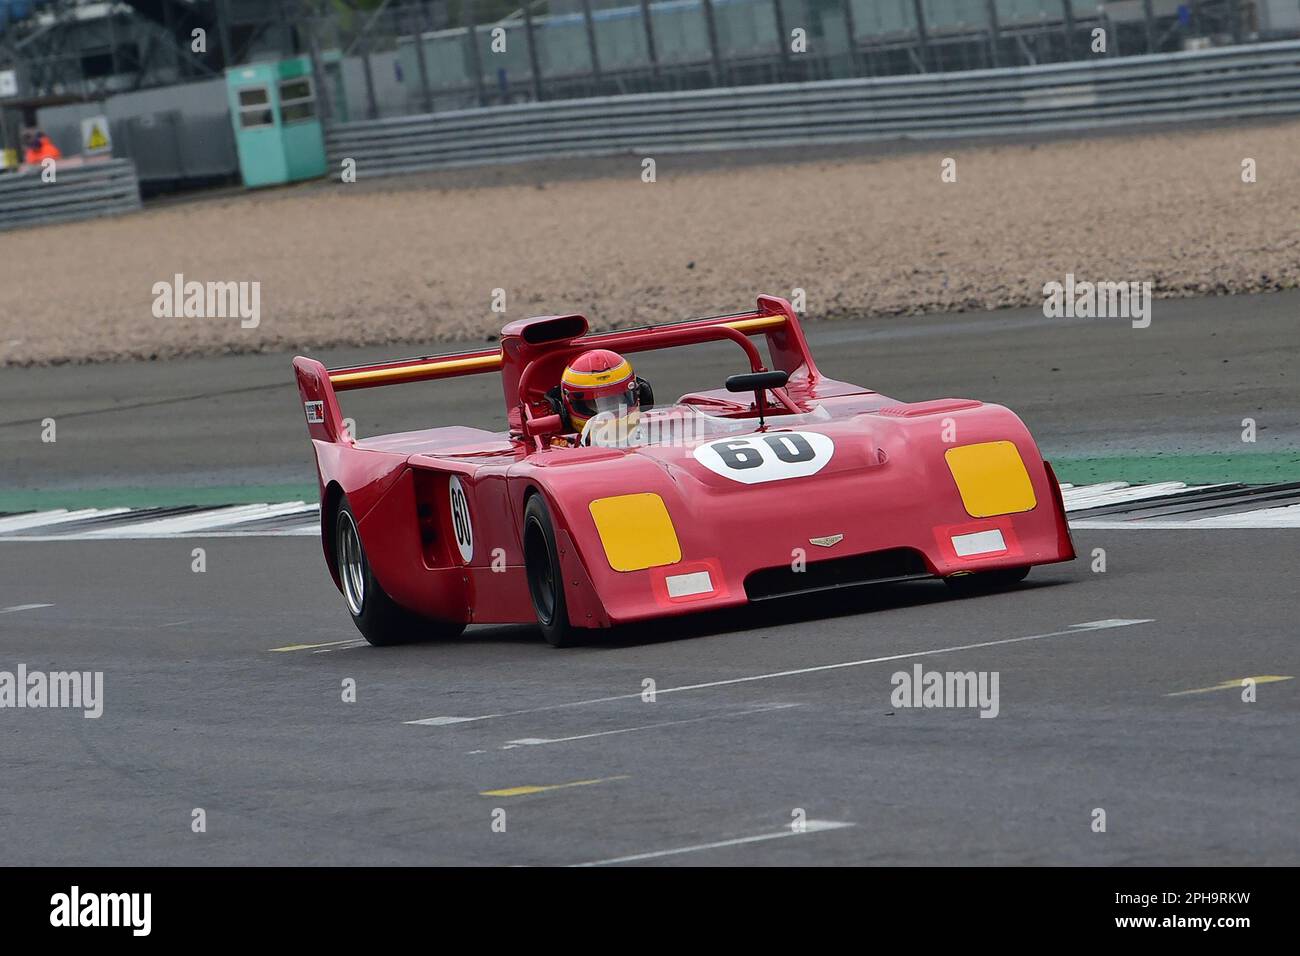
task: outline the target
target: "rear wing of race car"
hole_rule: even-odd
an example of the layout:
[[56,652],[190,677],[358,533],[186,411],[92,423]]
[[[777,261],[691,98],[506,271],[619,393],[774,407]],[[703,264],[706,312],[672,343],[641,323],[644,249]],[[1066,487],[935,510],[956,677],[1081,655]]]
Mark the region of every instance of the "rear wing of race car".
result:
[[790,378],[811,384],[820,377],[793,307],[786,299],[760,294],[756,310],[631,329],[589,334],[587,319],[581,315],[545,316],[514,321],[503,328],[500,348],[414,358],[328,369],[318,361],[300,356],[293,361],[311,437],[332,442],[347,440],[336,392],[500,371],[511,429],[519,434],[530,415],[529,407],[539,402],[548,385],[557,380],[564,363],[589,348],[606,348],[629,354],[729,338],[745,351],[752,372],[764,370],[763,359],[749,338],[764,334],[773,365],[789,374]]

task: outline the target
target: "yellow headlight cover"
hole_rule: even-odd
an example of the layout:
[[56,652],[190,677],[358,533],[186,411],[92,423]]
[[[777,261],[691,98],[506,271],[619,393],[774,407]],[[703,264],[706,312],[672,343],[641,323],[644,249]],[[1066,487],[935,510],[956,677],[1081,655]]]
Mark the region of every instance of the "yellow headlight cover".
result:
[[609,563],[614,570],[624,572],[674,564],[681,560],[681,549],[673,525],[662,498],[655,493],[640,493],[597,499],[590,502],[589,507]]
[[945,451],[945,457],[968,514],[978,518],[1031,511],[1037,504],[1032,484],[1015,444],[1009,441],[996,441],[954,447]]

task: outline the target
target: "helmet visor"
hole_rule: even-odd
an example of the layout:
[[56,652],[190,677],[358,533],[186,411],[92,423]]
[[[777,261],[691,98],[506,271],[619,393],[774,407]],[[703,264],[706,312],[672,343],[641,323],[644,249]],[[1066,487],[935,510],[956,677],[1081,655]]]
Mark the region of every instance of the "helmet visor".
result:
[[628,411],[635,410],[639,407],[637,385],[634,378],[628,382],[627,386],[616,391],[598,394],[590,390],[577,390],[569,392],[569,400],[572,412],[584,419],[590,419],[601,413],[610,412],[620,417],[626,415]]

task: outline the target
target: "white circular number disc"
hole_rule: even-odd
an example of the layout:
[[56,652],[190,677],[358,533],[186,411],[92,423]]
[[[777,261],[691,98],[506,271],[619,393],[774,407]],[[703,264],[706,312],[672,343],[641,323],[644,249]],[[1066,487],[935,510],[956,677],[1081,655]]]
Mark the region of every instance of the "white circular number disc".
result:
[[473,555],[473,533],[469,507],[464,490],[458,477],[454,475],[450,477],[450,503],[453,532],[461,556],[466,565],[471,562]]
[[830,460],[834,451],[833,441],[826,435],[811,432],[780,431],[748,435],[730,439],[717,440],[695,447],[693,454],[697,461],[714,473],[742,483],[753,484],[808,476],[820,471]]

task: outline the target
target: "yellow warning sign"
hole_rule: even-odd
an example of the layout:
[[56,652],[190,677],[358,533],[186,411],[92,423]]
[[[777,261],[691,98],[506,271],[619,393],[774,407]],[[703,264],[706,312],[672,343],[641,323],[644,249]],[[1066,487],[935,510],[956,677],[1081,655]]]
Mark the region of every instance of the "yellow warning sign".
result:
[[81,119],[81,125],[83,154],[111,153],[112,149],[110,127],[106,116],[100,115]]

